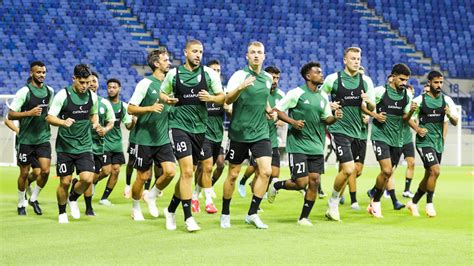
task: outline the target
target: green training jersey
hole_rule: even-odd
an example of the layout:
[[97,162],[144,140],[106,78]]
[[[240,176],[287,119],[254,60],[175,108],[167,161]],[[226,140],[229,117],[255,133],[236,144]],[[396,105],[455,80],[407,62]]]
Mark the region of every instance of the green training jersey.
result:
[[91,123],[90,116],[98,113],[98,99],[95,93],[88,91],[85,93],[79,93],[74,90],[72,86],[70,86],[58,92],[54,99],[48,114],[59,118],[65,120],[68,118],[72,118],[76,121],[68,128],[61,126],[58,129],[58,133],[56,141],[56,151],[62,153],[79,154],[87,152],[92,152],[92,144]]
[[277,103],[276,108],[283,112],[288,111],[288,116],[295,120],[304,120],[305,124],[302,130],[298,130],[289,125],[288,130],[286,149],[287,153],[299,153],[309,155],[322,155],[324,152],[326,133],[324,132],[326,127],[324,121],[332,115],[329,103],[325,94],[319,90],[316,92],[311,91],[305,84],[289,91],[283,99]]
[[[272,120],[268,120],[270,141],[271,141],[272,147],[273,148],[278,148],[279,144],[278,139],[277,129],[276,126],[276,122]],[[269,103],[271,108],[275,107],[276,105],[284,96],[285,95],[283,91],[277,88],[272,92],[271,90],[269,95],[268,100]]]
[[105,136],[105,143],[104,152],[111,152],[118,153],[123,152],[122,137],[122,133],[120,125],[122,123],[126,125],[132,123],[132,116],[128,114],[127,109],[129,105],[119,100],[117,103],[112,103],[109,97],[109,101],[113,109],[113,112],[115,116],[115,121],[114,126],[111,131],[108,132]]
[[434,148],[436,152],[441,153],[444,151],[443,129],[443,124],[449,120],[445,114],[444,107],[447,106],[450,110],[452,117],[459,117],[456,106],[450,97],[441,93],[438,97],[435,98],[427,93],[415,98],[413,101],[417,103],[418,107],[413,116],[419,121],[419,127],[428,129],[425,137],[416,136],[416,148],[429,147]]
[[232,105],[232,115],[229,128],[229,139],[236,142],[251,143],[265,139],[269,139],[269,128],[266,113],[266,108],[270,92],[271,85],[273,79],[271,75],[263,70],[258,74],[253,71],[247,66],[243,69],[235,72],[229,80],[227,88],[229,92],[233,91],[243,83],[247,77],[253,75],[256,79],[251,85],[241,92],[239,96]]
[[354,138],[359,138],[361,133],[362,123],[361,116],[362,114],[360,106],[362,100],[360,96],[362,90],[366,93],[370,100],[370,101],[374,102],[374,96],[373,92],[374,88],[372,80],[367,76],[359,74],[352,77],[344,71],[331,74],[324,81],[321,90],[332,96],[332,101],[339,101],[342,106],[342,110],[344,114],[342,118],[329,126],[329,131],[332,133],[339,133]]
[[207,103],[208,118],[207,129],[205,134],[205,138],[211,141],[218,143],[222,142],[224,129],[223,127],[224,119],[224,110],[223,105],[219,105],[214,103]]
[[[135,127],[130,131],[130,142],[135,144],[149,146],[161,146],[170,143],[169,134],[168,118],[170,106],[165,104],[162,113],[148,112],[139,116],[138,117]],[[129,104],[137,106],[150,106],[159,101],[160,89],[162,85],[162,81],[158,80],[154,76],[150,75],[142,80],[138,83],[132,96],[129,102]]]
[[359,139],[362,140],[367,140],[368,138],[368,124],[365,124],[362,119],[361,133],[360,131],[360,134]]
[[404,122],[402,126],[402,144],[405,145],[413,142],[413,135],[409,125],[407,122]]
[[374,119],[371,134],[371,140],[381,141],[392,147],[403,147],[403,134],[402,128],[405,123],[403,120],[403,114],[408,113],[410,109],[411,96],[405,90],[399,91],[387,85],[375,88],[376,113],[386,112],[386,118],[385,122],[381,123]]
[[204,90],[215,95],[223,92],[219,74],[207,66],[199,67],[191,72],[182,65],[177,68],[170,70],[167,74],[161,86],[161,91],[167,95],[171,95],[179,99],[179,102],[174,106],[169,118],[169,127],[184,130],[184,131],[197,134],[206,132],[208,117],[206,103],[199,100],[198,95],[199,91]]
[[[105,127],[108,122],[114,122],[115,120],[114,113],[111,105],[108,100],[98,96],[98,118],[100,126]],[[93,141],[92,148],[92,152],[96,155],[100,155],[104,154],[105,136],[103,137],[99,136],[95,129],[91,128],[92,140]],[[107,135],[111,132],[109,132],[105,135]]]
[[22,112],[28,111],[37,106],[42,107],[42,112],[40,116],[33,116],[25,117],[19,120],[20,126],[19,124],[20,131],[18,137],[18,144],[36,145],[49,142],[51,135],[50,126],[45,119],[47,115],[49,106],[51,105],[54,95],[54,91],[51,87],[44,85],[39,89],[30,83],[23,87],[16,93],[10,106],[11,111]]

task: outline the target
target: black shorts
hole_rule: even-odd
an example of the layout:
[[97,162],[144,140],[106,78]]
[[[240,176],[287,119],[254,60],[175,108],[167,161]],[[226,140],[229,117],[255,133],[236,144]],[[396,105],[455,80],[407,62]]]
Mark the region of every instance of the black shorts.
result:
[[103,166],[107,164],[105,164],[106,158],[107,156],[104,154],[96,155],[98,154],[93,154],[94,159],[95,171],[93,171],[97,174],[99,174]]
[[134,164],[134,168],[141,171],[145,171],[149,170],[153,163],[154,162],[157,166],[163,162],[175,162],[173,151],[172,147],[170,143],[159,146],[154,146],[136,145],[136,159]]
[[415,158],[415,149],[414,144],[415,143],[411,142],[406,144],[402,147],[402,153],[404,156],[404,158],[411,157]]
[[311,173],[315,173],[322,174],[324,173],[324,155],[309,155],[298,153],[289,153],[289,165],[292,179],[295,179],[307,176]]
[[391,159],[392,167],[394,167],[398,165],[401,155],[401,149],[400,147],[396,147],[390,146],[384,142],[380,141],[373,140],[372,142],[373,148],[377,161],[378,161],[389,158]]
[[354,156],[352,152],[352,145],[357,139],[344,135],[345,134],[333,133],[335,134],[331,134],[331,143],[334,150],[336,154],[338,161],[341,163],[349,162],[354,160]]
[[229,149],[226,155],[226,159],[232,164],[241,164],[244,160],[249,158],[249,150],[254,158],[259,158],[265,156],[269,157],[272,156],[272,152],[271,143],[269,139],[260,140],[252,143],[244,143],[240,142],[232,141],[230,143]]
[[178,129],[173,128],[171,131],[173,146],[175,155],[178,160],[187,156],[192,156],[193,164],[196,165],[199,159],[205,137],[205,133],[195,134],[191,133]]
[[31,158],[46,158],[51,159],[51,147],[50,142],[46,142],[41,144],[35,145],[19,144],[17,156],[17,164],[22,165],[29,165],[33,163],[33,159]]
[[202,161],[212,157],[213,158],[213,162],[214,164],[217,160],[218,155],[219,156],[221,148],[221,143],[219,142],[214,142],[210,140],[206,139],[205,138],[202,148],[201,152],[199,156],[199,161]]
[[32,157],[31,160],[31,167],[32,169],[39,168],[40,168],[40,164],[38,159],[34,157]]
[[78,175],[82,172],[95,172],[95,165],[93,155],[91,152],[87,152],[79,154],[62,153],[58,152],[57,157],[56,172],[58,176],[62,177],[72,175],[75,168]]
[[123,154],[123,152],[107,152],[103,155],[105,156],[105,160],[104,165],[117,164],[121,164],[119,165],[125,164],[125,158]]
[[354,162],[358,162],[364,164],[366,155],[367,140],[358,139],[354,139],[354,143],[353,141],[351,145],[351,150],[354,157]]
[[430,167],[441,163],[442,155],[441,153],[436,152],[433,148],[429,147],[420,147],[422,148],[417,148],[418,154],[419,154],[424,165],[424,168],[427,169]]
[[[272,148],[272,159],[271,166],[280,168],[280,156],[279,149],[277,148]],[[252,156],[250,156],[249,162],[251,166],[256,167],[256,161],[254,157]]]
[[130,160],[134,161],[136,157],[135,158],[136,150],[136,145],[133,143],[129,143],[129,145],[127,149],[127,153],[129,154],[129,162]]

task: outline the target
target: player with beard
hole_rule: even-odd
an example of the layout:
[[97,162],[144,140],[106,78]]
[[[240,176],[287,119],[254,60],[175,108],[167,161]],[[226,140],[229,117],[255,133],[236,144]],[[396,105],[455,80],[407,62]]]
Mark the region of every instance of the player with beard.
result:
[[433,204],[433,197],[435,190],[437,180],[440,174],[440,164],[445,141],[444,128],[444,124],[449,121],[452,125],[456,126],[458,122],[458,113],[455,105],[452,99],[448,96],[443,94],[441,91],[444,81],[443,75],[437,71],[430,71],[428,77],[429,91],[419,96],[413,100],[418,106],[415,115],[418,121],[418,126],[414,121],[410,121],[410,125],[416,132],[416,147],[425,168],[424,176],[412,200],[407,203],[407,207],[413,216],[419,216],[418,208],[417,204],[423,195],[427,193],[427,203],[425,208],[426,214],[430,217],[435,217],[437,214]]

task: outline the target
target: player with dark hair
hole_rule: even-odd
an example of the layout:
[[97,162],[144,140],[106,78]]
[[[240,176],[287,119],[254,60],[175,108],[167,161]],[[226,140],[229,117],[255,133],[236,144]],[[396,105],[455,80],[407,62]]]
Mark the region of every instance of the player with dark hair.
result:
[[[58,127],[58,133],[56,143],[57,161],[56,170],[57,174],[60,178],[60,182],[57,190],[57,195],[59,212],[58,223],[69,223],[66,211],[66,205],[68,201],[73,219],[80,219],[80,213],[77,202],[78,197],[87,190],[92,183],[95,169],[92,151],[92,140],[91,127],[96,130],[100,130],[97,114],[98,112],[98,100],[97,95],[89,90],[91,81],[90,77],[92,74],[88,65],[80,64],[74,67],[73,84],[58,92],[54,99],[51,107],[46,118],[49,124]],[[75,168],[80,180],[73,183],[68,198],[67,194]]]
[[178,100],[170,117],[169,127],[171,130],[172,141],[174,145],[174,150],[180,169],[180,177],[175,188],[175,192],[169,206],[165,210],[165,214],[167,222],[166,226],[168,230],[176,230],[175,213],[176,209],[180,202],[182,203],[186,228],[189,232],[200,230],[200,228],[192,215],[191,207],[193,176],[193,167],[197,164],[205,137],[205,133],[207,129],[208,117],[207,103],[213,103],[219,105],[223,105],[225,97],[219,75],[209,67],[201,65],[203,53],[203,46],[201,42],[197,40],[190,40],[186,42],[184,51],[185,59],[185,64],[169,71],[164,80],[161,87],[163,101],[169,99],[169,95],[174,95]]
[[[402,131],[403,123],[408,123],[417,106],[411,101],[412,95],[406,91],[406,86],[411,74],[410,69],[404,64],[397,64],[393,66],[391,73],[392,78],[391,82],[383,86],[375,88],[376,111],[370,113],[374,119],[371,134],[372,146],[377,160],[380,166],[380,172],[377,177],[372,200],[367,210],[372,215],[377,218],[383,218],[380,200],[383,194],[388,182],[399,162],[401,154],[401,148],[403,145],[403,138]],[[398,210],[404,207],[396,198],[394,189],[390,189],[389,192],[392,198],[394,209]]]
[[[33,162],[37,161],[42,172],[37,177],[37,183],[28,202],[33,208],[34,212],[38,215],[42,215],[42,211],[37,200],[39,193],[46,184],[49,176],[51,160],[51,146],[49,141],[51,137],[50,126],[45,120],[48,110],[53,100],[54,90],[44,83],[46,75],[46,67],[43,62],[35,61],[30,64],[30,75],[29,82],[16,93],[10,106],[9,105],[8,119],[13,120],[19,120],[19,131],[17,136],[18,146],[17,162],[20,169],[20,174],[18,178],[18,204],[17,209],[18,215],[26,215],[26,207],[25,196],[30,168]],[[36,130],[26,130],[33,128]]]
[[[327,99],[327,95],[319,90],[319,86],[323,83],[323,74],[320,63],[315,62],[309,62],[302,67],[301,74],[305,81],[305,84],[289,91],[285,97],[278,103],[275,108],[279,118],[288,123],[289,125],[286,149],[289,154],[289,162],[291,175],[291,179],[282,181],[273,180],[269,187],[268,200],[272,204],[279,189],[294,190],[299,190],[304,189],[308,186],[305,197],[302,211],[297,223],[306,226],[313,226],[309,219],[309,215],[314,204],[318,193],[318,187],[320,183],[320,177],[324,172],[324,163],[325,129],[327,124],[332,124],[338,119],[342,118],[342,111],[339,109],[335,110],[335,116],[332,115],[330,105]],[[288,111],[288,115],[283,112]]]
[[152,70],[153,74],[141,80],[137,85],[128,105],[128,113],[138,117],[135,127],[130,131],[130,143],[135,144],[135,161],[134,166],[137,170],[137,176],[132,188],[132,197],[133,201],[132,218],[136,221],[140,221],[144,220],[140,205],[140,201],[144,184],[151,176],[151,168],[153,163],[161,165],[163,170],[153,187],[147,195],[145,200],[148,206],[150,214],[154,217],[158,217],[159,213],[156,203],[156,197],[166,188],[173,178],[175,174],[175,163],[172,146],[169,138],[168,129],[168,125],[170,108],[167,104],[173,103],[173,99],[160,100],[160,89],[166,73],[169,71],[170,63],[167,49],[163,47],[149,53],[147,58],[148,64]]
[[416,147],[425,168],[424,176],[412,200],[407,203],[407,207],[413,216],[419,216],[417,204],[423,195],[427,193],[427,203],[425,208],[426,214],[430,217],[434,217],[437,215],[433,203],[433,197],[436,186],[436,182],[440,174],[440,166],[442,154],[444,149],[445,137],[443,133],[444,124],[449,121],[452,125],[456,126],[458,122],[458,113],[455,105],[452,99],[448,96],[443,94],[441,90],[444,82],[444,77],[439,71],[431,71],[428,75],[428,83],[430,87],[429,91],[413,100],[418,106],[415,115],[418,121],[418,126],[414,121],[410,121],[410,125],[416,132]]

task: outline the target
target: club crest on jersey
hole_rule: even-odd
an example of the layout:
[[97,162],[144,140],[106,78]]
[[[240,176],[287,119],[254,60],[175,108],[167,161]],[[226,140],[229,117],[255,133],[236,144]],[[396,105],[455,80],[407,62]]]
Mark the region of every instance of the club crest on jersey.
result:
[[100,114],[104,114],[105,113],[105,109],[102,107],[100,107]]
[[324,102],[321,101],[320,104],[321,109],[324,109]]
[[309,100],[307,99],[303,102],[306,104],[310,104]]
[[82,110],[82,106],[83,105],[79,106],[79,110],[83,111]]

